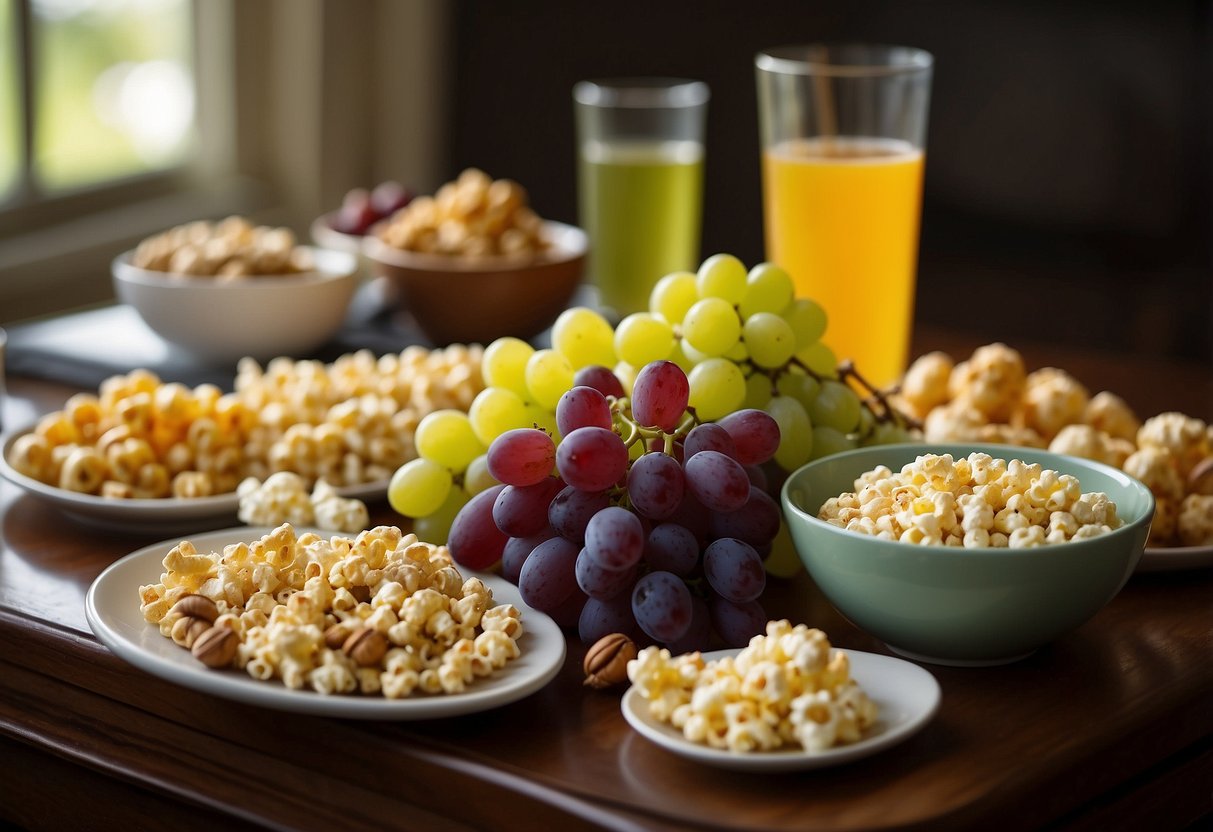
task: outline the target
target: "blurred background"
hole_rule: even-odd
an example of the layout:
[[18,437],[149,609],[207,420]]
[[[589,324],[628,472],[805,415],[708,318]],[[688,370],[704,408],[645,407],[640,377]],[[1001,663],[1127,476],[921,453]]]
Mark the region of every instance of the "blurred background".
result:
[[928,4],[767,0],[763,3],[614,1],[610,4],[409,0],[0,0],[0,324],[110,299],[109,259],[140,238],[179,222],[236,213],[290,226],[304,238],[314,217],[337,206],[348,189],[394,178],[425,194],[471,165],[524,184],[542,217],[577,222],[571,88],[584,77],[659,75],[704,79],[709,87],[703,254],[729,250],[751,264],[764,256],[753,54],[765,47],[794,42],[857,40],[900,43],[928,49],[936,58],[929,131],[917,311],[921,325],[1016,343],[1025,339],[1213,365],[1213,97],[1213,19],[1207,2],[949,0]]

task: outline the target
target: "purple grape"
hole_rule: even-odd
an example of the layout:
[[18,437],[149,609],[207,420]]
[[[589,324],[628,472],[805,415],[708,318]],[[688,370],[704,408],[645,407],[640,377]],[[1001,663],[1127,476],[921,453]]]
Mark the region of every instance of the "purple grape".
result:
[[759,602],[753,601],[741,604],[736,604],[713,594],[707,602],[713,626],[716,632],[729,647],[746,647],[753,636],[761,634],[765,631],[767,616]]
[[581,614],[585,604],[590,600],[577,586],[566,599],[553,609],[544,611],[562,628],[570,629],[578,627]]
[[643,427],[658,428],[668,433],[673,432],[681,421],[686,410],[689,398],[689,384],[685,372],[673,362],[664,360],[649,363],[639,371],[633,384],[632,399],[632,415]]
[[690,457],[685,461],[684,470],[688,489],[704,507],[712,511],[729,512],[741,508],[747,501],[751,487],[749,477],[738,462],[717,451],[705,450]]
[[656,520],[667,518],[676,511],[682,500],[685,489],[685,477],[681,466],[673,457],[662,453],[646,453],[633,462],[627,476],[628,495],[635,510],[643,516]]
[[667,643],[682,637],[690,628],[693,612],[690,591],[680,578],[668,572],[654,571],[641,578],[633,589],[632,598],[633,613],[642,630],[652,638],[660,642]]
[[711,534],[709,527],[710,523],[710,513],[695,497],[689,490],[684,493],[682,501],[676,511],[665,521],[685,527],[694,535],[700,547],[704,546],[714,538]]
[[541,482],[528,486],[506,486],[497,497],[493,507],[493,518],[500,530],[513,537],[526,537],[536,534],[548,525],[547,516],[548,508],[552,500],[566,485],[560,479],[548,476]]
[[599,427],[610,430],[613,424],[610,406],[603,394],[595,388],[587,386],[575,386],[562,395],[556,407],[556,418],[558,430],[562,436],[566,436],[576,429],[583,427]]
[[520,572],[518,587],[524,602],[533,608],[546,612],[554,610],[575,591],[579,592],[575,575],[575,562],[580,549],[576,544],[559,537],[555,537],[538,544],[526,559]]
[[609,506],[596,513],[588,522],[585,533],[585,548],[588,555],[600,568],[613,571],[623,570],[634,566],[639,560],[644,551],[645,531],[638,517],[628,510],[618,506]]
[[452,559],[459,565],[470,569],[481,570],[488,569],[501,558],[508,536],[499,529],[493,519],[493,508],[495,501],[505,486],[497,485],[475,495],[461,508],[453,520],[447,543]]
[[668,521],[657,526],[650,532],[645,547],[644,558],[653,570],[669,572],[679,576],[685,576],[691,573],[699,560],[700,546],[693,532],[685,527]]
[[[665,453],[665,437],[656,437],[649,440],[647,444],[647,452]],[[681,465],[684,460],[684,449],[683,442],[679,440],[672,443],[669,455],[677,461]]]
[[640,632],[632,610],[630,593],[608,599],[601,599],[590,597],[585,603],[578,622],[578,633],[583,643],[590,645],[607,635],[614,633],[622,633],[636,638]]
[[609,505],[608,495],[604,492],[589,492],[580,490],[572,486],[568,486],[556,495],[549,506],[547,515],[549,524],[558,534],[580,546],[584,544],[586,527],[593,516]]
[[633,566],[618,570],[605,569],[590,555],[586,549],[582,549],[576,560],[575,573],[578,585],[587,596],[598,599],[609,599],[617,596],[632,588],[636,579],[636,568]]
[[552,438],[544,431],[533,428],[519,428],[507,431],[494,439],[487,452],[487,466],[491,475],[500,482],[508,485],[525,486],[541,482],[551,473],[556,461],[556,449]]
[[622,439],[610,430],[598,427],[583,427],[572,431],[564,437],[556,454],[557,465],[562,478],[570,485],[582,490],[591,492],[602,491],[618,483],[627,472],[628,460],[628,451]]
[[744,468],[752,486],[766,492],[768,483],[768,478],[765,471],[761,466],[755,465],[745,465]]
[[549,526],[545,524],[543,530],[537,534],[526,537],[512,537],[506,544],[502,554],[501,567],[502,577],[517,586],[523,564],[534,548],[543,542],[556,536],[556,532]]
[[691,652],[707,650],[711,646],[712,626],[709,609],[705,601],[698,597],[692,595],[692,618],[690,626],[685,634],[667,645],[672,654],[676,655]]
[[709,528],[712,534],[720,538],[738,538],[755,547],[769,544],[779,531],[782,518],[779,506],[767,493],[756,487],[751,487],[749,498],[743,507],[733,512],[710,514]]
[[705,549],[703,559],[704,573],[711,588],[724,599],[740,604],[755,600],[760,596],[766,585],[766,574],[761,558],[750,544],[738,539],[725,537],[716,540]]
[[744,465],[754,465],[763,463],[772,458],[780,443],[780,431],[778,425],[772,417],[764,411],[755,409],[743,409],[727,415],[720,419],[716,424],[726,430],[733,439],[736,450],[734,457]]
[[705,450],[712,450],[717,451],[731,458],[736,458],[736,450],[733,439],[727,431],[718,424],[710,423],[705,423],[697,426],[690,431],[684,441],[684,460],[689,459],[696,453]]
[[591,387],[597,390],[605,396],[610,396],[617,399],[624,397],[625,391],[619,379],[610,369],[600,365],[589,365],[577,371],[574,377],[574,385]]

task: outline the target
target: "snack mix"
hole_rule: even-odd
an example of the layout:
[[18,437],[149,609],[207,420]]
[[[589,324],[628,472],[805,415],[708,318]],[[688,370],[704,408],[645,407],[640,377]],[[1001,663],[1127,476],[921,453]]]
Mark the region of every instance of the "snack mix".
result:
[[179,226],[143,240],[135,250],[132,260],[134,266],[152,271],[229,280],[260,276],[280,276],[312,271],[315,267],[311,253],[307,248],[298,246],[291,229],[256,226],[243,217],[233,216],[216,223],[198,221]]
[[999,443],[1042,448],[1055,452],[1094,460],[1120,468],[1145,483],[1155,495],[1157,505],[1148,543],[1152,546],[1213,546],[1213,476],[1206,475],[1213,453],[1213,426],[1178,412],[1161,413],[1142,422],[1123,399],[1105,390],[1092,396],[1082,384],[1063,370],[1047,367],[1028,373],[1020,353],[1004,344],[996,343],[978,348],[969,359],[957,363],[943,351],[920,356],[908,370],[893,401],[903,410],[924,422],[924,438],[928,443],[967,442]]
[[878,716],[878,708],[851,677],[847,653],[832,649],[824,632],[784,620],[767,622],[765,635],[757,635],[737,655],[706,662],[698,652],[672,657],[667,648],[646,647],[628,665],[628,676],[656,719],[671,724],[690,741],[738,753],[761,752],[797,747],[812,753],[859,741]]
[[1078,478],[1017,460],[1005,461],[979,452],[955,461],[951,455],[924,454],[895,474],[883,465],[861,475],[855,482],[855,491],[825,500],[818,518],[844,529],[885,539],[917,544],[980,548],[1027,548],[1090,538],[1105,534],[1122,525],[1113,502],[1103,492],[1082,492]]
[[378,233],[383,241],[396,248],[415,252],[472,257],[503,255],[534,255],[548,247],[542,233],[542,221],[528,205],[527,192],[518,183],[505,179],[494,180],[482,171],[469,167],[454,181],[443,185],[433,197],[417,197],[395,215]]
[[521,654],[517,641],[524,631],[520,613],[513,605],[494,605],[492,591],[478,578],[463,579],[444,548],[425,543],[395,527],[380,526],[349,538],[336,536],[326,539],[312,532],[299,535],[286,523],[258,540],[227,545],[222,552],[200,553],[186,540],[165,555],[160,583],[139,587],[140,610],[145,620],[212,668],[238,667],[257,680],[279,679],[289,689],[308,688],[322,694],[358,693],[396,699],[419,694],[455,694],[499,670]]

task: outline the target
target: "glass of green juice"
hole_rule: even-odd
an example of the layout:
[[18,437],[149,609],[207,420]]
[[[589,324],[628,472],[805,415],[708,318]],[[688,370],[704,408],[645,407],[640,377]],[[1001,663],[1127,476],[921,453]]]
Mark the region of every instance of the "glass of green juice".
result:
[[581,81],[573,89],[578,145],[578,185],[580,222],[590,238],[589,273],[605,311],[618,317],[646,310],[652,285],[669,272],[694,269],[698,265],[703,195],[704,130],[709,91],[705,82],[670,78],[624,78]]

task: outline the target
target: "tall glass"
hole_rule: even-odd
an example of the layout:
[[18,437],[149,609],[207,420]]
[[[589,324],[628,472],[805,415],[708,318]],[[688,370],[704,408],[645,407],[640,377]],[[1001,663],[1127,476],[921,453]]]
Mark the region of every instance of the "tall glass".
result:
[[927,120],[933,59],[929,52],[907,47],[856,44],[781,47],[758,54],[756,62],[762,153],[766,257],[787,269],[795,281],[798,296],[814,298],[830,317],[824,341],[839,358],[851,358],[869,381],[883,385],[896,380],[906,368],[913,319]]
[[603,305],[620,317],[647,309],[650,291],[659,278],[672,271],[695,269],[699,257],[705,125],[709,90],[703,82],[664,78],[637,78],[579,82],[573,89],[578,147],[578,181],[580,221],[590,238],[589,272]]

